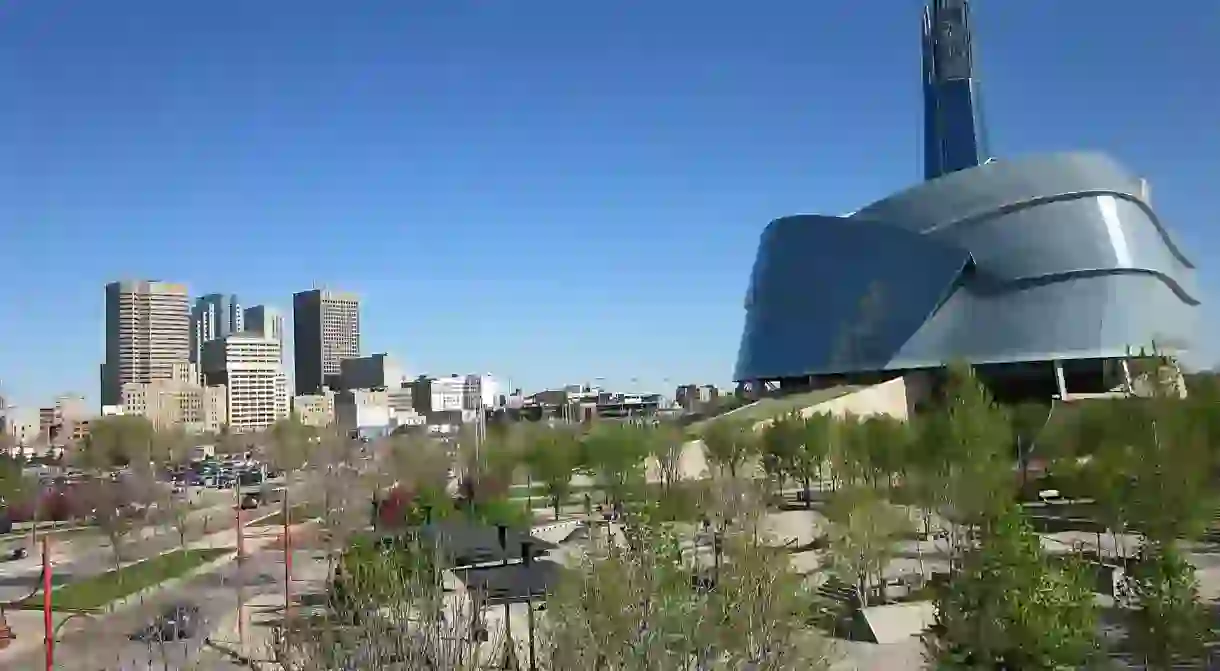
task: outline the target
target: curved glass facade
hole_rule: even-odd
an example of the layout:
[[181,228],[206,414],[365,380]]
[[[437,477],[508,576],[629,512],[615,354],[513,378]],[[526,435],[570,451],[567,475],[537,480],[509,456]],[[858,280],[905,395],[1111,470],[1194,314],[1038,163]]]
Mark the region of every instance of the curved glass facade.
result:
[[1071,153],[991,163],[945,175],[868,206],[848,217],[802,216],[777,219],[764,231],[748,291],[746,320],[735,373],[736,381],[932,367],[958,357],[979,364],[1112,357],[1154,342],[1169,350],[1188,350],[1194,336],[1198,304],[1193,267],[1141,195],[1140,182],[1103,154]]

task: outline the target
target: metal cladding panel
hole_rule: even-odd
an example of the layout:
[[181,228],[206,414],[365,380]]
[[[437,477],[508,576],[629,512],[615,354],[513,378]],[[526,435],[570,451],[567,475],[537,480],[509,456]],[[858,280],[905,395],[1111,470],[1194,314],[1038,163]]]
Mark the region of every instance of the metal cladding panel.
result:
[[843,217],[808,215],[775,220],[765,230],[747,296],[747,319],[737,365],[737,379],[748,379],[753,372],[766,371],[769,377],[797,376],[813,371],[877,369],[886,367],[892,357],[926,322],[936,305],[948,295],[953,282],[970,258],[963,250],[944,247],[909,231],[879,223],[863,225]]
[[792,217],[773,222],[764,233],[754,271],[735,379],[739,380],[936,366],[960,356],[977,364],[1119,356],[1129,348],[1157,344],[1172,350],[1189,350],[1196,328],[1198,304],[1193,268],[1141,196],[1140,182],[1107,157],[1095,154],[1060,154],[981,166],[942,177],[865,207],[849,217]]

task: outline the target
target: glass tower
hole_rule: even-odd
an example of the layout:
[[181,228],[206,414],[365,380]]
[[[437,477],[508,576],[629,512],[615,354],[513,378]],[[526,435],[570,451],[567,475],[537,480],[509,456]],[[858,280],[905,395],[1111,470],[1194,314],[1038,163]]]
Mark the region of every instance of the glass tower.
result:
[[924,145],[925,179],[931,180],[948,173],[980,165],[989,159],[985,126],[982,116],[978,81],[975,77],[968,0],[930,0],[924,11],[922,51],[924,101]]

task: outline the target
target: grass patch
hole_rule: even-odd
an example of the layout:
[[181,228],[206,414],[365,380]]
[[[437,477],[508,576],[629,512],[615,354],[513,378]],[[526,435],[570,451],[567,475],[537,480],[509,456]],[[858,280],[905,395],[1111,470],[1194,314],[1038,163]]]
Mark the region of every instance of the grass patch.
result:
[[[64,539],[87,533],[96,533],[100,531],[96,526],[80,525],[79,526],[47,527],[39,527],[37,535],[40,539],[44,535],[49,536],[53,539]],[[31,533],[29,529],[4,534],[0,534],[0,543],[31,538]]]
[[721,417],[725,417],[742,421],[760,421],[773,418],[782,414],[820,404],[863,388],[857,385],[843,385],[783,396],[764,398],[755,403],[727,413],[692,424],[687,429],[688,434],[698,435],[712,422]]
[[[192,570],[232,551],[225,549],[200,549],[196,550],[177,550],[137,563],[71,583],[52,591],[52,609],[56,611],[93,611],[113,601],[149,587],[183,575]],[[41,592],[21,603],[21,609],[41,609],[43,596]]]

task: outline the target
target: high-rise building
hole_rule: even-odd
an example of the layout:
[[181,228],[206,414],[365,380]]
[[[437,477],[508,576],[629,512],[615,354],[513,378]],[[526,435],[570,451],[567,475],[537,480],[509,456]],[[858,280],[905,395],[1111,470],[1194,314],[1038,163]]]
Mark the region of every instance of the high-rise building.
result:
[[119,405],[122,385],[130,382],[145,383],[174,377],[177,364],[187,363],[191,355],[191,300],[185,285],[155,281],[120,281],[106,285],[105,324],[106,360],[101,369],[101,405]]
[[192,337],[191,362],[198,363],[203,344],[211,340],[218,339],[243,330],[243,314],[237,295],[213,293],[198,298],[192,309]]
[[948,173],[980,165],[990,158],[980,99],[980,89],[975,69],[968,0],[930,0],[924,11],[922,51],[924,102],[924,143],[925,179],[931,180]]
[[281,353],[284,340],[284,317],[277,309],[265,305],[257,305],[245,309],[243,319],[244,330],[277,340],[281,343]]
[[293,303],[294,338],[294,356],[296,395],[318,394],[325,387],[338,388],[341,374],[340,360],[360,356],[360,334],[359,301],[355,294],[319,289],[294,294]]
[[227,412],[226,424],[229,430],[237,433],[263,430],[289,415],[289,404],[285,376],[281,368],[280,343],[274,339],[246,332],[240,332],[204,343],[201,358],[204,382],[208,386],[224,385],[226,392],[225,408]]

